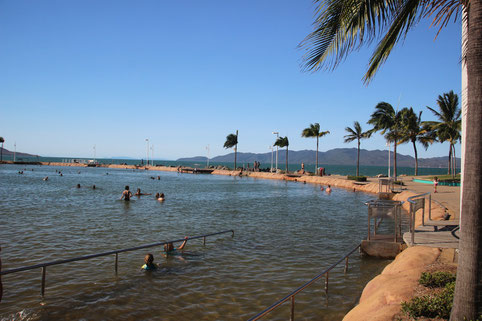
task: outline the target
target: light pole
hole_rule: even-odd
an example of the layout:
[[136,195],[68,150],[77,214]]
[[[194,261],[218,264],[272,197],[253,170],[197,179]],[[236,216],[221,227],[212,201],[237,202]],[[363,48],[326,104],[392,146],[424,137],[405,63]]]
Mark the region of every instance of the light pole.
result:
[[390,160],[391,156],[391,151],[390,146],[391,148],[391,144],[392,143],[388,142],[387,141],[386,146],[388,146],[388,178],[392,177],[391,176],[391,158]]
[[145,140],[147,144],[147,153],[146,166],[150,165],[149,164],[149,139],[145,139]]
[[13,160],[15,164],[16,160],[16,142],[14,142],[14,160]]
[[208,144],[206,148],[207,152],[207,168],[209,168],[209,164],[210,152],[210,145]]
[[271,160],[270,171],[272,174],[273,164],[273,146],[269,146],[269,148],[271,151]]
[[[278,149],[279,149],[277,145],[276,147],[276,173],[278,173]],[[279,137],[279,132],[273,132],[271,133],[277,135],[277,140]]]
[[154,166],[154,162],[153,157],[154,159],[153,155],[154,151],[154,145],[151,145],[150,149],[151,151],[151,165]]
[[94,164],[96,160],[96,145],[93,146],[94,158]]

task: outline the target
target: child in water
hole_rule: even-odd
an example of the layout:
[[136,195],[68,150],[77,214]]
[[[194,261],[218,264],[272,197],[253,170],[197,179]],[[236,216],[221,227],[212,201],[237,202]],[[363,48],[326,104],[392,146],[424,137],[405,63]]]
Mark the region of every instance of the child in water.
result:
[[151,253],[147,254],[146,253],[144,260],[145,264],[140,268],[147,271],[150,270],[156,270],[158,267],[158,265],[154,263],[153,264],[154,259],[153,255]]
[[183,242],[177,249],[174,247],[172,242],[170,242],[164,245],[164,252],[161,252],[162,256],[166,258],[170,255],[174,255],[178,254],[177,251],[178,250],[183,250],[187,242],[188,238],[186,235]]
[[155,197],[158,201],[163,202],[165,200],[165,196],[164,193],[156,193]]

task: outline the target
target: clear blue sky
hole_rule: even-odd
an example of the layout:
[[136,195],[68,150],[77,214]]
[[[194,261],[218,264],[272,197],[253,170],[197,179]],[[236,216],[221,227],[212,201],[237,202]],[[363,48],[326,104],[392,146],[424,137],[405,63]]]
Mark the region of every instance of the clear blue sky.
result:
[[[423,20],[394,51],[368,87],[362,81],[373,46],[353,53],[333,72],[302,73],[300,68],[302,52],[296,47],[311,30],[314,6],[310,0],[294,1],[253,0],[241,1],[150,1],[92,0],[50,1],[2,0],[0,6],[0,135],[6,139],[5,148],[12,150],[15,141],[17,150],[45,156],[92,157],[95,144],[98,157],[126,156],[145,158],[147,137],[153,145],[155,159],[174,159],[187,156],[206,155],[206,146],[210,144],[211,156],[232,152],[222,148],[226,136],[239,129],[239,152],[267,152],[274,141],[272,130],[289,137],[291,150],[315,149],[315,139],[301,138],[301,130],[318,121],[323,129],[332,133],[320,140],[320,151],[341,147],[356,147],[356,143],[344,144],[345,127],[358,120],[364,129],[370,128],[366,123],[377,102],[386,101],[396,107],[400,97],[400,108],[412,106],[416,111],[423,110],[424,121],[434,119],[425,106],[434,106],[437,95],[452,90],[461,95],[460,63],[460,20],[449,24],[434,42],[436,30]],[[420,157],[444,156],[448,155],[448,144],[435,144],[426,152],[420,147]],[[384,139],[378,134],[362,143],[362,149],[386,149]],[[400,153],[413,155],[412,147],[408,143],[398,149]]]

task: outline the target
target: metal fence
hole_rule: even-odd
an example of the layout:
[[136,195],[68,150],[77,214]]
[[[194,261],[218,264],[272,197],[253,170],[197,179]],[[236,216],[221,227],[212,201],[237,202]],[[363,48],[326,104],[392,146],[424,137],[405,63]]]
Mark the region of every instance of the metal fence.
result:
[[[41,295],[44,296],[45,292],[46,274],[46,270],[48,266],[58,265],[72,262],[86,260],[104,256],[115,255],[115,262],[114,267],[116,275],[118,271],[118,259],[119,253],[127,252],[154,247],[161,246],[168,243],[175,243],[180,242],[185,240],[183,239],[161,242],[134,247],[116,250],[100,253],[77,257],[61,260],[54,261],[28,266],[2,271],[1,270],[0,275],[4,275],[41,268],[42,269],[41,276]],[[213,236],[228,233],[232,233],[232,237],[234,237],[234,230],[225,230],[227,231],[218,232],[199,236],[189,237],[188,240],[198,239],[203,238],[203,244],[206,244],[206,237]]]
[[306,283],[301,286],[283,298],[264,310],[248,320],[249,321],[253,321],[258,320],[269,313],[277,308],[285,302],[289,300],[291,301],[290,318],[291,321],[294,321],[295,301],[295,296],[316,281],[324,276],[325,278],[325,293],[329,292],[328,291],[329,277],[329,272],[345,259],[345,265],[344,272],[346,273],[348,270],[348,257],[361,247],[359,243],[358,245],[340,259],[325,270]]

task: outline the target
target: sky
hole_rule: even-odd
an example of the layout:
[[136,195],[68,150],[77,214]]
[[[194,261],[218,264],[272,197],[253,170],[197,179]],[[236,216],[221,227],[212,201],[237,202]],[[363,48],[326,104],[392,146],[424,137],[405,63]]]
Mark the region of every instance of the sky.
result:
[[[273,131],[289,138],[291,150],[316,149],[316,139],[301,138],[301,131],[312,123],[320,123],[321,130],[329,130],[330,134],[320,139],[320,151],[356,147],[356,142],[344,143],[345,128],[358,120],[364,130],[371,128],[366,123],[378,103],[386,100],[396,108],[413,107],[416,112],[423,111],[422,120],[436,120],[426,106],[436,107],[437,96],[452,90],[461,96],[461,20],[451,21],[434,41],[438,28],[429,28],[431,22],[423,19],[395,49],[369,85],[362,82],[374,44],[354,52],[334,71],[302,72],[302,52],[297,46],[311,30],[315,8],[311,0],[182,1],[64,0],[52,1],[0,0],[0,134],[5,140],[5,148],[39,155],[65,157],[94,157],[94,145],[97,158],[125,157],[146,158],[147,144],[152,147],[149,158],[172,160],[182,157],[207,156],[207,145],[211,157],[233,152],[222,148],[227,135],[239,131],[238,152],[267,153],[276,138]],[[449,145],[437,143],[426,150],[419,146],[419,157],[448,156]],[[387,149],[382,135],[377,134],[362,142],[362,149]],[[399,154],[414,155],[411,143],[398,147]]]

